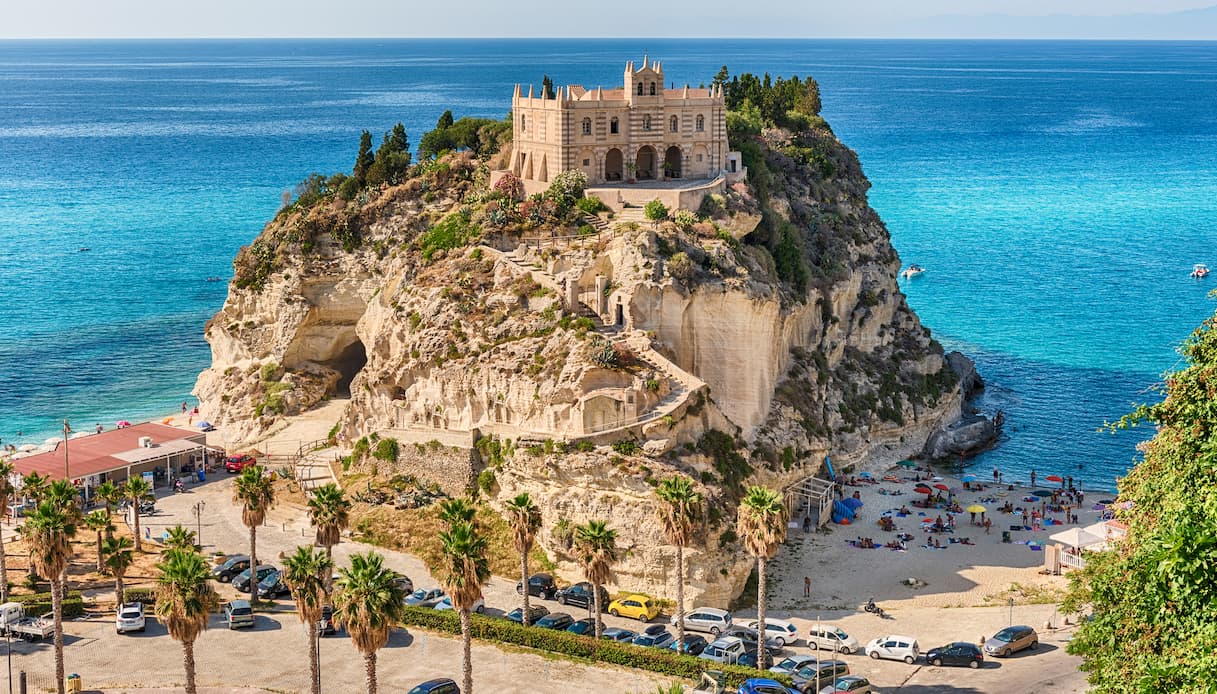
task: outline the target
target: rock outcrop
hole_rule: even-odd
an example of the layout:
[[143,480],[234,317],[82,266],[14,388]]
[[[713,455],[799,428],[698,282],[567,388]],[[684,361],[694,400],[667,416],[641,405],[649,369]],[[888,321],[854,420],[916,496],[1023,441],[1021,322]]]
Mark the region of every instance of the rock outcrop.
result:
[[[569,527],[599,517],[618,529],[622,544],[615,584],[661,595],[674,594],[673,554],[657,530],[653,485],[666,475],[685,474],[695,479],[709,502],[705,528],[688,557],[690,604],[724,605],[739,592],[752,565],[734,538],[734,506],[746,483],[781,487],[818,472],[829,452],[839,470],[868,461],[897,459],[921,450],[936,431],[943,451],[964,442],[974,423],[947,429],[961,416],[964,392],[980,380],[964,357],[947,357],[905,302],[895,280],[900,263],[881,221],[866,201],[866,180],[854,155],[822,125],[805,132],[766,131],[754,144],[749,184],[739,183],[702,205],[701,219],[654,225],[622,224],[599,236],[572,236],[582,222],[533,200],[517,204],[487,190],[479,163],[466,153],[416,167],[409,180],[343,201],[338,195],[283,210],[236,260],[237,273],[224,307],[206,327],[214,358],[195,388],[210,418],[234,444],[264,435],[286,414],[306,409],[325,397],[350,394],[350,405],[338,427],[350,441],[375,431],[420,446],[432,439],[483,453],[470,458],[493,473],[479,480],[493,504],[527,490],[539,501],[545,522],[540,541],[568,580],[579,578],[569,544]],[[479,471],[470,469],[451,479],[469,479]]]

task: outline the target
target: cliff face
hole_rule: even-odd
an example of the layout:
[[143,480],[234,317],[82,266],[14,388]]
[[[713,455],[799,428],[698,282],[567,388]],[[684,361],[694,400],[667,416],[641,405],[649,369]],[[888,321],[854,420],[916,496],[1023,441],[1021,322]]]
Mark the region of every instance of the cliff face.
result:
[[[655,524],[653,484],[672,473],[693,476],[710,502],[706,526],[690,557],[689,604],[725,605],[741,588],[752,563],[733,541],[735,499],[748,482],[780,487],[817,472],[828,452],[839,465],[914,454],[932,433],[959,418],[963,395],[943,355],[907,305],[895,282],[900,264],[883,225],[866,201],[867,184],[854,155],[823,128],[797,136],[775,130],[760,137],[752,164],[753,185],[738,183],[702,206],[702,217],[657,225],[627,223],[599,236],[547,241],[555,225],[487,190],[484,168],[467,155],[416,168],[408,182],[345,202],[331,196],[306,209],[285,209],[236,260],[237,274],[223,310],[206,326],[214,364],[200,375],[196,391],[211,419],[233,443],[253,439],[325,397],[350,394],[342,429],[350,440],[374,432],[420,446],[433,439],[460,448],[484,442],[467,475],[492,468],[485,488],[493,504],[527,490],[539,501],[546,524],[540,539],[566,579],[579,579],[564,529],[599,517],[617,529],[624,551],[616,569],[616,585],[673,596],[672,553]],[[814,166],[805,161],[810,142],[819,156]],[[526,250],[521,235],[546,241]],[[394,471],[419,473],[402,460]]]

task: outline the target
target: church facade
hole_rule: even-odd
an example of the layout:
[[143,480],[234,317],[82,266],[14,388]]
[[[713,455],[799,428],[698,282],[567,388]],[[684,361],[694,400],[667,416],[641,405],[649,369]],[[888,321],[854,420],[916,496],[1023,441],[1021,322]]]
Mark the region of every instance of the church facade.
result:
[[703,88],[665,88],[662,64],[644,59],[640,67],[627,62],[622,89],[587,89],[575,84],[560,89],[554,98],[534,94],[531,85],[525,95],[517,84],[512,98],[513,146],[509,167],[529,188],[544,187],[561,171],[576,169],[585,171],[592,186],[637,180],[712,179],[728,167],[728,148],[724,100],[721,87]]

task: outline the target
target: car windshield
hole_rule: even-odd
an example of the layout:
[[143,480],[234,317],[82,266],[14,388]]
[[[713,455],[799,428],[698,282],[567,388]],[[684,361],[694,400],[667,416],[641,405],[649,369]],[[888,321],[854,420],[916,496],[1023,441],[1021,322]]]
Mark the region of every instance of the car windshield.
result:
[[411,596],[416,599],[423,599],[427,598],[428,594],[426,590],[422,589],[418,589],[413,592]]
[[845,640],[849,638],[847,634],[840,629],[836,629],[833,633],[839,639]]
[[1000,641],[1010,642],[1016,637],[1017,632],[1010,629],[1004,629],[1006,630],[999,631],[993,638]]

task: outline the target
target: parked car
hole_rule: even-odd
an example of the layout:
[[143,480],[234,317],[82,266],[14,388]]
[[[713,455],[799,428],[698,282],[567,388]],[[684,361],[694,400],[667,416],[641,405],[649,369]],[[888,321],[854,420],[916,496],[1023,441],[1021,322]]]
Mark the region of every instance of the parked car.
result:
[[[441,611],[450,611],[455,609],[451,601],[451,596],[445,595],[442,600],[434,605],[434,609]],[[485,604],[483,598],[479,598],[474,601],[471,611],[480,614],[484,613],[485,609]]]
[[594,635],[595,625],[595,620],[590,618],[573,621],[566,629],[568,632],[580,635]]
[[[737,637],[741,639],[746,646],[755,649],[759,638],[757,630],[753,628],[736,625],[727,630],[723,635]],[[765,639],[765,646],[771,655],[777,655],[783,650],[779,640],[775,637],[771,636]]]
[[738,694],[793,694],[791,690],[775,680],[767,678],[749,678],[742,683],[737,690]]
[[439,678],[426,681],[410,689],[408,694],[460,694],[459,686],[451,679],[447,678]]
[[771,672],[785,674],[793,674],[798,670],[808,665],[818,662],[818,658],[808,655],[790,655],[768,669]]
[[915,663],[920,653],[917,641],[912,636],[890,635],[877,638],[868,643],[865,649],[866,654],[873,659],[882,659],[902,660],[908,664]]
[[823,660],[803,666],[792,675],[792,683],[796,689],[802,692],[818,693],[821,688],[831,685],[840,677],[851,674],[847,662],[839,660]]
[[632,642],[634,638],[638,635],[637,632],[627,629],[615,627],[608,627],[602,633],[601,639],[625,643]]
[[836,694],[840,693],[857,694],[870,694],[874,691],[868,680],[864,677],[853,675],[839,677],[836,681],[820,690],[819,694]]
[[225,582],[230,582],[232,578],[249,568],[250,561],[250,557],[242,554],[227,556],[224,562],[213,569],[212,576],[217,580]]
[[241,599],[228,602],[223,606],[221,615],[223,620],[229,629],[254,626],[255,621],[252,608],[249,601]]
[[659,615],[658,605],[646,595],[638,594],[634,594],[612,601],[609,606],[608,612],[614,616],[622,616],[637,619],[643,622],[647,622]]
[[[591,610],[594,601],[591,583],[585,581],[557,591],[554,597],[559,604],[576,606]],[[599,586],[601,611],[606,611],[609,603],[609,596],[604,587]]]
[[936,666],[949,665],[968,666],[974,669],[982,666],[984,657],[979,647],[974,644],[966,642],[954,642],[949,644],[929,650],[925,655],[926,662]]
[[[702,607],[704,608],[695,608],[684,615],[684,627],[686,631],[697,631],[711,634],[716,638],[732,626],[732,619],[730,613],[722,609]],[[672,625],[677,624],[675,615],[672,619]]]
[[[768,638],[772,638],[780,648],[789,645],[793,645],[797,642],[799,638],[796,627],[788,621],[777,619],[767,619],[765,631]],[[752,629],[756,629],[758,625],[758,620],[752,620],[746,623],[746,626]]]
[[290,590],[287,585],[283,582],[281,574],[277,571],[273,571],[260,581],[258,585],[258,597],[261,599],[272,599],[286,595],[290,595]]
[[229,473],[239,473],[245,468],[257,464],[256,459],[253,455],[243,453],[227,456],[225,463],[225,470]]
[[318,622],[318,630],[321,635],[334,635],[338,630],[338,626],[333,617],[333,608],[329,605],[325,605],[322,609],[321,617]]
[[819,624],[810,628],[807,640],[807,645],[814,650],[817,646],[821,649],[838,652],[845,654],[851,654],[859,652],[861,645],[856,638],[851,636],[839,628],[832,625]]
[[[683,640],[684,646],[684,653],[695,656],[700,655],[708,645],[708,641],[702,636],[698,634],[692,634],[686,633]],[[680,651],[680,641],[674,640],[668,646],[669,650]]]
[[640,634],[634,638],[632,642],[636,645],[647,647],[665,648],[674,641],[674,636],[668,631],[664,625],[656,624],[648,627]]
[[1021,626],[1011,626],[1001,630],[986,642],[984,650],[990,655],[1005,657],[1024,649],[1036,649],[1038,645],[1038,634],[1032,627],[1019,625]]
[[[536,596],[545,599],[552,599],[555,595],[557,591],[557,587],[552,577],[548,574],[535,574],[529,577],[528,584],[528,591],[531,596]],[[523,591],[522,584],[518,580],[516,588],[517,593],[522,595]]]
[[[537,624],[539,620],[549,614],[548,609],[543,606],[537,605],[530,605],[530,624]],[[504,615],[504,618],[519,624],[523,624],[523,608],[517,608]]]
[[141,602],[124,603],[116,613],[116,633],[123,634],[131,631],[144,632],[146,628],[144,606]]
[[556,630],[566,630],[574,621],[573,617],[567,613],[559,612],[549,614],[536,621],[535,625],[540,628]]
[[443,600],[447,596],[442,589],[437,587],[430,589],[418,589],[414,591],[405,598],[405,604],[410,606],[429,607],[433,607]]
[[729,664],[735,664],[745,651],[744,643],[737,637],[728,636],[719,638],[709,644],[698,657],[718,663]]
[[[250,588],[251,570],[247,568],[233,579],[231,583],[239,592],[248,592]],[[260,582],[272,573],[277,573],[277,569],[272,565],[260,565],[257,570],[257,581]]]
[[394,577],[391,582],[405,594],[413,593],[415,589],[412,580],[408,577],[399,573],[393,572]]

